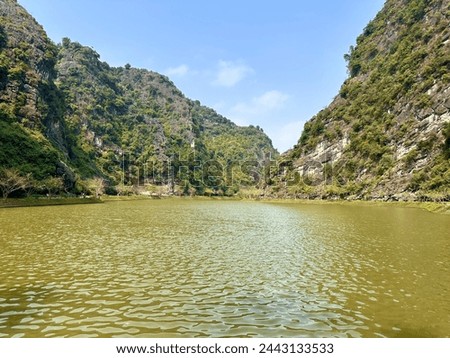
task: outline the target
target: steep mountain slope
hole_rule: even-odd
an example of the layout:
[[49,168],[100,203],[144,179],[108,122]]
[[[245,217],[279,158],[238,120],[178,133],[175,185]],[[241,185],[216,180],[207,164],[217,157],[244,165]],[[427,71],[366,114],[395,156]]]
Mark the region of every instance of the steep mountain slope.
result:
[[257,185],[246,170],[239,171],[237,186],[232,186],[228,179],[226,165],[241,160],[254,160],[261,166],[265,157],[276,153],[269,138],[260,129],[253,127],[239,127],[213,110],[185,97],[168,78],[152,71],[132,68],[128,65],[122,68],[113,68],[101,60],[96,51],[65,38],[57,47],[49,40],[41,26],[14,0],[0,0],[0,168],[15,168],[25,175],[29,173],[39,182],[56,176],[64,179],[64,190],[74,192],[86,191],[84,180],[93,177],[103,177],[111,187],[120,183],[128,185],[163,184],[177,185],[187,192],[203,193],[207,191],[232,195],[241,185]]
[[1,0],[0,7],[0,167],[14,167],[23,172],[30,172],[38,179],[42,179],[50,175],[63,174],[65,170],[65,166],[61,159],[65,150],[63,111],[62,100],[54,84],[55,73],[54,68],[57,58],[57,48],[47,37],[43,29],[15,1]]
[[[65,39],[59,47],[59,56],[56,68],[58,75],[56,84],[63,92],[67,107],[66,121],[77,141],[77,148],[84,148],[81,152],[72,152],[72,160],[85,176],[101,173],[118,183],[123,177],[123,168],[127,172],[129,181],[134,184],[146,181],[160,183],[168,180],[172,170],[175,182],[182,182],[184,187],[192,185],[200,192],[207,187],[226,191],[226,164],[251,159],[261,162],[267,153],[275,153],[269,138],[255,127],[239,127],[213,110],[186,98],[167,77],[151,71],[128,67],[113,68],[99,60],[99,55],[91,49]],[[245,176],[240,177],[239,184],[252,184]],[[210,176],[222,177],[213,183],[206,180]],[[194,174],[194,167],[201,168],[200,173]],[[225,159],[221,163],[218,158]]]
[[288,195],[315,197],[355,197],[393,199],[428,199],[432,198],[449,199],[450,173],[450,2],[446,0],[388,0],[382,10],[357,39],[357,44],[345,57],[348,62],[349,77],[342,86],[339,94],[328,107],[319,113],[306,124],[297,145],[284,156],[284,175],[281,183],[275,186],[274,191]]

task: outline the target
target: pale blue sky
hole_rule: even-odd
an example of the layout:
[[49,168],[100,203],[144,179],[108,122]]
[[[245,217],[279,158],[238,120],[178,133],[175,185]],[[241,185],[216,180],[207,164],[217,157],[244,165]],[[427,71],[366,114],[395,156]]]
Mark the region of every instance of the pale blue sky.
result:
[[285,151],[296,143],[301,133],[304,122],[330,103],[347,75],[343,56],[367,24],[383,6],[384,0],[280,0],[274,1],[212,0],[18,0],[42,25],[52,40],[59,43],[64,36],[94,48],[103,60],[114,66],[122,66],[128,63],[135,67],[145,68],[166,74],[187,97],[198,100],[241,125],[260,125],[271,138],[279,151]]

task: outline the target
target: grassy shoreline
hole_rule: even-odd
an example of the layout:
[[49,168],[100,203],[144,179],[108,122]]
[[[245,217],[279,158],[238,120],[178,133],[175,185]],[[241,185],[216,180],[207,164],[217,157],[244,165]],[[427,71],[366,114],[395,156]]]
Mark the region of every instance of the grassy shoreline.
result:
[[33,197],[35,198],[12,198],[5,200],[0,200],[0,209],[25,207],[46,206],[69,205],[94,204],[103,203],[102,199],[92,198],[62,198],[58,197],[54,198],[38,197],[39,198]]
[[408,201],[401,202],[374,200],[347,200],[343,199],[337,200],[315,199],[274,198],[269,198],[265,197],[259,198],[249,198],[236,196],[234,197],[208,196],[196,196],[192,197],[186,196],[169,196],[153,197],[147,196],[133,195],[131,196],[107,196],[103,197],[104,202],[121,201],[144,200],[162,200],[169,199],[192,200],[209,200],[232,201],[242,201],[272,203],[287,203],[313,205],[348,205],[379,206],[407,208],[421,209],[433,213],[446,214],[450,214],[450,202],[430,202]]
[[108,202],[127,201],[176,199],[187,200],[215,200],[238,201],[256,201],[268,203],[285,203],[315,205],[353,205],[376,206],[384,206],[421,209],[433,213],[446,214],[450,214],[450,202],[416,202],[412,201],[408,202],[391,202],[371,200],[364,201],[362,200],[335,200],[313,199],[266,198],[219,197],[197,196],[196,197],[174,196],[168,196],[154,197],[138,195],[130,196],[103,196],[102,199],[92,198],[48,198],[44,197],[36,198],[27,198],[19,199],[13,198],[6,201],[0,201],[0,208],[12,208],[42,206],[69,205],[92,204],[96,204]]
[[404,202],[382,201],[376,200],[336,200],[314,199],[261,199],[261,201],[268,202],[298,203],[298,204],[336,205],[359,206],[397,207],[402,208],[406,208],[421,209],[433,213],[446,214],[450,214],[450,203],[446,202],[420,202],[416,201]]

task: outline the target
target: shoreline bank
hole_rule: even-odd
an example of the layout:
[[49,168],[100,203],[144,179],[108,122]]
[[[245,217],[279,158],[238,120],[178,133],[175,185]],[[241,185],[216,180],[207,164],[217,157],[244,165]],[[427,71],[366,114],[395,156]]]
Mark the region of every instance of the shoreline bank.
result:
[[157,196],[145,196],[135,195],[133,196],[106,196],[102,198],[104,202],[124,201],[133,200],[165,200],[169,199],[190,200],[209,200],[232,201],[244,201],[270,203],[287,203],[313,205],[355,205],[396,207],[421,209],[433,213],[446,214],[450,214],[450,202],[431,202],[409,201],[392,201],[370,200],[351,200],[341,199],[337,200],[315,199],[278,198],[270,198],[266,197],[258,198],[250,198],[235,196],[236,197],[214,196],[182,196],[172,195],[156,197]]
[[192,200],[214,200],[237,201],[255,201],[269,203],[287,203],[309,205],[354,205],[377,206],[384,206],[421,209],[433,213],[446,214],[450,214],[450,202],[426,202],[410,201],[398,202],[371,200],[344,200],[306,199],[284,198],[256,198],[234,197],[206,196],[162,196],[158,197],[137,195],[131,196],[104,196],[100,199],[94,198],[14,198],[4,201],[0,201],[0,209],[26,207],[68,205],[99,204],[108,202],[142,200],[165,200],[169,199]]
[[39,198],[10,198],[5,201],[1,200],[0,203],[0,209],[16,208],[25,207],[47,206],[70,205],[95,204],[103,203],[102,199],[92,198],[51,198],[41,197]]

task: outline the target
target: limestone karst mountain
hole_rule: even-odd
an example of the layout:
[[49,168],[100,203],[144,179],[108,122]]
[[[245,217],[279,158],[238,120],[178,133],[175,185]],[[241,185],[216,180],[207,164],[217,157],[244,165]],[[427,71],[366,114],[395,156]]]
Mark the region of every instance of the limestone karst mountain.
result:
[[285,177],[280,184],[274,186],[275,192],[291,196],[310,197],[344,197],[396,199],[448,199],[450,184],[450,3],[446,0],[388,0],[373,21],[369,23],[345,57],[347,61],[349,76],[331,104],[306,123],[297,145],[284,156]]
[[235,170],[232,183],[227,180],[227,164],[249,160],[261,166],[267,156],[277,154],[269,138],[257,126],[240,127],[211,109],[185,97],[167,77],[154,72],[129,66],[114,68],[101,61],[98,52],[65,38],[59,45],[53,44],[41,26],[14,0],[0,0],[0,167],[17,169],[23,175],[31,173],[37,184],[50,178],[57,177],[64,179],[63,190],[71,192],[85,192],[83,181],[94,176],[104,178],[111,187],[120,183],[131,185],[147,183],[179,185],[187,193],[192,187],[198,193],[209,192],[233,194],[243,185],[256,185],[250,170]]

